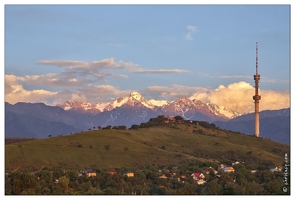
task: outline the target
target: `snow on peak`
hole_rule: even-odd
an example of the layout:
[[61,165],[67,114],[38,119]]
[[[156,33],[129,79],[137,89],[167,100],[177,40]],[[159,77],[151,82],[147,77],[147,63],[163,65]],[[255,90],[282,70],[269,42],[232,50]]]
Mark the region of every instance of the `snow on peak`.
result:
[[215,104],[207,103],[206,104],[212,112],[216,115],[222,115],[226,116],[226,117],[231,119],[235,117],[240,116],[241,114],[228,109],[227,108],[223,106],[219,106]]
[[133,97],[135,99],[139,101],[141,100],[142,96],[141,94],[135,91],[134,91],[130,93],[129,97]]
[[168,104],[169,102],[165,100],[156,100],[152,99],[148,101],[150,103],[155,106],[159,106],[157,107],[163,106]]

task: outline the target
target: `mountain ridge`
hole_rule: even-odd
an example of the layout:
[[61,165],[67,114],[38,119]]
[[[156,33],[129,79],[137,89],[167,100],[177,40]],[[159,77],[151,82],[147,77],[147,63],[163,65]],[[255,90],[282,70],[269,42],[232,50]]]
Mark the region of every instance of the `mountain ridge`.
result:
[[[176,101],[158,100],[150,99],[152,100],[147,100],[138,92],[134,91],[127,97],[117,97],[114,101],[102,103],[91,103],[72,100],[68,100],[63,104],[56,104],[65,110],[70,110],[79,112],[83,112],[91,114],[97,114],[106,111],[110,111],[116,107],[120,107],[125,104],[131,104],[137,101],[144,105],[144,106],[157,112],[160,114],[161,110],[167,110],[167,113],[172,113],[171,109],[172,105],[176,105],[176,107],[180,107],[175,103],[180,103],[185,100],[186,104],[190,104],[190,107],[198,107],[194,110],[200,110],[202,106],[204,107],[208,107],[205,112],[213,118],[213,120],[221,119],[219,120],[228,120],[240,115],[242,115],[238,113],[219,105],[209,103],[205,104],[203,102],[201,106],[199,105],[201,101],[196,99],[192,99],[185,97],[180,97],[175,100]],[[217,115],[216,117],[217,119],[214,118],[213,115]],[[188,118],[183,115],[182,117]],[[179,112],[183,112],[178,109]],[[168,111],[170,108],[170,112]],[[176,108],[173,109],[176,110]]]
[[[74,108],[69,109],[70,105],[60,106],[50,106],[43,103],[29,103],[19,102],[13,105],[5,102],[5,110],[11,113],[5,112],[5,137],[10,137],[19,136],[24,137],[30,132],[29,136],[48,137],[48,132],[46,128],[51,122],[53,127],[57,127],[56,131],[66,134],[83,131],[91,129],[97,129],[97,127],[116,126],[125,126],[128,128],[135,124],[139,125],[148,121],[153,118],[163,114],[167,117],[174,116],[180,116],[187,120],[205,121],[213,123],[222,128],[248,134],[252,134],[254,125],[254,118],[253,114],[244,115],[240,115],[220,106],[212,104],[204,103],[199,100],[182,97],[177,98],[175,101],[163,102],[161,106],[152,106],[140,93],[134,92],[127,97],[120,97],[108,104],[93,104],[79,101],[70,100],[66,103],[71,103]],[[272,111],[260,111],[261,127],[261,136],[267,138],[287,144],[290,142],[290,109],[283,109]],[[40,127],[34,128],[34,123],[28,123],[25,119],[31,119]],[[9,116],[13,116],[17,123],[8,122]],[[223,114],[228,111],[233,118],[229,119]],[[103,112],[98,111],[94,112],[98,105],[103,108]],[[43,126],[39,124],[47,124]]]

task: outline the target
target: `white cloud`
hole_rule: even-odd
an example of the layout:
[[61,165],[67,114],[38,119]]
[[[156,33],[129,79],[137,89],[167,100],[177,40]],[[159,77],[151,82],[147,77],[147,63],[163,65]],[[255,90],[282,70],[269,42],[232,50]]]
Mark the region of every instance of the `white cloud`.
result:
[[89,70],[98,71],[106,69],[130,69],[130,70],[137,67],[139,65],[130,62],[116,61],[115,62],[114,58],[108,58],[110,59],[105,59],[98,61],[88,62],[84,61],[68,60],[55,60],[57,61],[51,60],[44,60],[38,61],[38,63],[44,65],[48,65],[60,67],[64,67],[68,69],[77,70]]
[[[9,103],[14,104],[18,102],[30,102],[34,103],[37,102],[44,102],[45,104],[52,105],[61,104],[70,99],[81,101],[87,101],[92,103],[105,102],[118,97],[126,96],[130,94],[130,90],[121,90],[115,86],[109,85],[89,86],[85,86],[77,89],[71,90],[66,89],[61,91],[54,92],[42,89],[38,90],[30,90],[26,89],[20,84],[18,82],[19,79],[23,79],[23,77],[18,77],[14,75],[5,75],[5,102]],[[32,79],[38,78],[40,77],[34,77]]]
[[[178,73],[184,73],[189,71],[181,69],[147,69],[139,68],[138,65],[130,62],[116,61],[113,58],[90,62],[73,60],[61,60],[57,61],[51,60],[42,60],[38,62],[40,64],[58,67],[62,69],[60,73],[50,73],[38,75],[24,75],[26,76],[5,75],[5,101],[13,104],[20,101],[29,102],[43,102],[51,105],[55,105],[59,103],[62,103],[70,99],[80,100],[84,101],[85,100],[95,103],[108,100],[122,96],[127,96],[131,92],[128,90],[121,90],[113,86],[106,84],[109,77],[116,78],[128,78],[126,74],[115,73],[114,70],[122,70],[131,73],[142,73],[140,74],[149,73],[155,74]],[[38,87],[39,88],[46,87],[47,89],[29,89],[23,87],[29,85],[30,88]],[[48,88],[49,88],[55,91],[49,91]]]
[[187,27],[188,33],[187,33],[185,38],[188,40],[193,40],[193,35],[197,32],[199,31],[197,26],[188,25]]
[[57,98],[50,104],[53,105],[61,104],[70,99],[74,100],[87,102],[94,103],[103,103],[108,102],[119,97],[124,97],[129,95],[131,91],[129,90],[121,90],[118,88],[114,86],[110,85],[101,85],[97,86],[86,86],[82,88],[77,89],[73,91],[66,90],[59,92],[58,98]]
[[17,77],[13,75],[6,75],[5,78],[5,101],[13,104],[19,102],[41,102],[48,103],[48,99],[50,99],[55,98],[58,93],[56,92],[47,91],[42,89],[38,90],[31,90],[31,91],[24,89],[22,85],[17,82],[18,77]]
[[[254,103],[253,99],[254,91],[254,87],[248,83],[244,82],[238,82],[227,85],[228,86],[221,85],[215,89],[211,89],[200,87],[193,87],[174,84],[170,87],[164,86],[150,86],[141,91],[147,99],[151,98],[156,99],[175,100],[179,97],[185,96],[191,99],[198,99],[205,103],[213,103],[241,113],[249,113],[254,111]],[[61,104],[70,99],[73,99],[81,101],[87,101],[93,103],[102,103],[107,102],[118,97],[124,97],[130,94],[131,90],[121,90],[113,85],[86,86],[73,90],[64,90],[56,92],[41,89],[39,90],[26,90],[18,81],[25,79],[28,79],[32,81],[37,81],[40,77],[36,76],[28,77],[18,77],[14,75],[5,75],[5,101],[13,104],[19,102],[42,102],[51,105]],[[258,90],[261,96],[260,105],[260,110],[275,110],[290,107],[290,94],[288,91]],[[70,81],[75,83],[75,80]]]
[[138,68],[138,65],[134,63],[128,62],[118,61],[116,62],[113,58],[109,58],[109,59],[100,60],[100,61],[87,62],[83,61],[67,60],[56,61],[44,60],[39,61],[38,63],[44,65],[50,65],[59,67],[63,67],[69,69],[77,71],[83,71],[83,73],[86,69],[87,71],[100,72],[101,70],[114,69],[121,69],[129,71],[127,72],[140,73],[178,73],[187,72],[187,70],[173,69],[163,69],[153,70]]
[[[248,113],[254,111],[254,105],[253,96],[255,92],[253,87],[249,83],[243,82],[237,82],[239,83],[234,83],[227,86],[220,85],[219,87],[213,90],[204,93],[200,92],[194,94],[190,99],[198,99],[206,103],[213,103],[233,110],[242,113]],[[290,107],[290,93],[286,91],[258,90],[261,96],[260,105],[260,110],[273,110],[285,108]]]

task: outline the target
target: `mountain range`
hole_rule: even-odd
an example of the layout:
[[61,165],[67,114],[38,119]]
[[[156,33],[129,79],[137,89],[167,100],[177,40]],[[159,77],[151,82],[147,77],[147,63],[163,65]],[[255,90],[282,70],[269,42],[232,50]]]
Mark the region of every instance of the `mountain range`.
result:
[[[146,100],[139,92],[133,92],[127,97],[120,97],[111,102],[103,103],[93,103],[69,100],[63,104],[59,104],[55,106],[50,106],[43,103],[26,103],[20,102],[13,105],[5,102],[5,137],[25,137],[44,138],[50,135],[54,136],[79,132],[91,129],[97,129],[98,126],[104,127],[109,125],[113,126],[124,125],[129,128],[134,124],[140,124],[160,115],[171,116],[180,116],[187,120],[206,121],[210,123],[214,123],[222,128],[235,131],[239,131],[243,133],[254,133],[254,118],[250,115],[244,115],[215,104],[204,103],[199,100],[184,97],[180,97],[174,101],[170,101]],[[279,118],[285,122],[279,124],[285,128],[277,131],[276,135],[283,135],[279,132],[284,132],[284,135],[290,135],[290,123],[286,122],[290,113],[287,108],[285,112],[286,119],[280,118],[280,111],[266,111],[265,115],[271,117],[265,117],[266,123],[261,122],[261,132],[265,132],[262,126],[271,120],[268,118]],[[267,134],[260,133],[261,135],[273,139]],[[285,139],[283,141],[284,145],[290,141]],[[276,124],[275,122],[267,125],[272,126]],[[247,129],[242,129],[244,123]],[[264,115],[262,111],[260,116]],[[264,120],[262,116],[260,120]],[[253,126],[253,132],[251,129]],[[279,137],[274,138],[279,139]]]

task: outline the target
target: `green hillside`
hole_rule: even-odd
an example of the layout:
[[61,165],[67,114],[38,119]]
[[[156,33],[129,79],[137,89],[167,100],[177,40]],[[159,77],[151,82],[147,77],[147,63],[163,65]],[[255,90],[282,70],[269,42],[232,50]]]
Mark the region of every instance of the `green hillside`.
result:
[[147,164],[156,165],[183,164],[192,161],[197,160],[205,162],[220,161],[236,161],[248,163],[271,165],[275,166],[282,165],[285,153],[289,153],[290,149],[288,146],[264,139],[219,129],[214,126],[209,124],[197,125],[195,122],[189,123],[181,124],[165,124],[144,128],[124,130],[107,129],[101,130],[94,130],[65,136],[61,136],[44,139],[33,140],[5,145],[5,168],[6,172],[10,172],[19,167],[19,171],[27,171],[39,169],[43,166],[50,168],[59,167],[71,169],[82,169],[94,166],[101,169],[125,167],[131,167],[142,166]]

